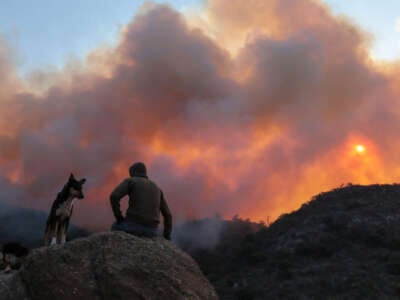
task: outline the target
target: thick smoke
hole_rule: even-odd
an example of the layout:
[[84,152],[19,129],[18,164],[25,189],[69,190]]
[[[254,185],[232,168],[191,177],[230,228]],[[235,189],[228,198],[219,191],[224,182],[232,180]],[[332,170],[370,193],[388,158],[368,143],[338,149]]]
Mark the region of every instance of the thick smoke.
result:
[[[378,65],[368,57],[369,36],[348,21],[333,16],[328,9],[316,1],[307,0],[241,1],[213,0],[208,3],[197,19],[190,20],[166,5],[148,5],[124,28],[118,45],[113,49],[100,49],[92,53],[87,61],[69,66],[62,72],[50,76],[43,71],[36,73],[43,86],[50,86],[44,93],[22,88],[28,84],[15,76],[11,54],[5,44],[0,42],[0,197],[2,201],[46,211],[72,170],[77,177],[86,177],[85,199],[77,204],[73,218],[78,224],[102,229],[113,222],[108,197],[113,187],[128,175],[128,167],[135,161],[141,160],[147,163],[150,175],[164,191],[174,214],[179,219],[208,216],[219,213],[228,218],[236,214],[256,220],[276,217],[297,207],[312,195],[347,182],[368,183],[397,181],[399,171],[398,140],[398,67]],[[358,143],[366,145],[366,152],[358,155],[353,148]]]

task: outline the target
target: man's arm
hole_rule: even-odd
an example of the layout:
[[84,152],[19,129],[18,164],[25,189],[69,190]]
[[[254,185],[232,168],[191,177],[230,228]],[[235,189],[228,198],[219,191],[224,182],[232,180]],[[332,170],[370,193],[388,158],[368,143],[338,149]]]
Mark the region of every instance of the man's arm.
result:
[[126,179],[116,187],[112,192],[110,196],[110,201],[113,212],[115,217],[117,221],[117,223],[119,223],[124,219],[120,208],[120,200],[125,196],[129,194],[129,179]]
[[171,239],[172,223],[172,216],[170,212],[169,208],[165,199],[162,190],[161,192],[161,196],[160,209],[163,216],[164,222],[164,232],[163,234],[164,238],[168,239],[169,240]]

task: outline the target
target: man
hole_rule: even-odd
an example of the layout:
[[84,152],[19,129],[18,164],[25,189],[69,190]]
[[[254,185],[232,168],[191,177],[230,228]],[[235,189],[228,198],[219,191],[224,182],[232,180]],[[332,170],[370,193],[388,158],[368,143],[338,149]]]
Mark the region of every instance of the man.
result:
[[[172,217],[162,191],[158,187],[154,182],[148,179],[146,167],[142,162],[136,162],[130,167],[129,171],[130,177],[122,181],[114,190],[110,196],[110,201],[116,221],[112,226],[111,230],[124,231],[138,236],[153,237],[157,235],[157,228],[160,222],[160,211],[163,216],[164,222],[164,229],[163,234],[164,238],[170,240],[172,227]],[[120,205],[120,201],[125,195],[129,195],[129,206],[126,213],[125,219],[121,212]]]

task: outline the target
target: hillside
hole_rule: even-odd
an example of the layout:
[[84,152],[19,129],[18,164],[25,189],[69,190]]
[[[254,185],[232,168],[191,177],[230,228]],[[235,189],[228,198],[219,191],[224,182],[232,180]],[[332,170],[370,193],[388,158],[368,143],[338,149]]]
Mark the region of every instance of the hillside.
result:
[[[398,298],[400,294],[400,185],[376,185],[366,186],[351,185],[331,191],[319,194],[295,212],[283,215],[274,223],[255,232],[250,229],[250,222],[238,219],[230,221],[221,234],[221,238],[212,249],[191,249],[183,245],[198,262],[208,278],[213,283],[222,299],[330,298],[355,299]],[[236,235],[236,239],[225,239],[224,236],[231,236],[238,232],[240,226],[242,234]]]
[[[27,208],[24,208],[7,205],[0,202],[0,245],[11,241],[19,242],[31,248],[39,247],[43,245],[43,239],[47,218],[47,214],[43,212]],[[85,229],[72,225],[69,226],[68,239],[71,240],[80,237],[86,236],[90,233]]]

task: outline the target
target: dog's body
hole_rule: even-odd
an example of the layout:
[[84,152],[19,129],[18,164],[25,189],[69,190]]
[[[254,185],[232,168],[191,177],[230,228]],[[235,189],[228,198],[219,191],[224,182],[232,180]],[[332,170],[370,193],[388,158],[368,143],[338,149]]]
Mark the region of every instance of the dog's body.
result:
[[66,241],[66,234],[68,230],[69,222],[72,214],[75,198],[81,199],[85,198],[82,191],[82,186],[87,179],[76,180],[72,174],[71,174],[67,183],[63,188],[61,192],[58,194],[56,199],[53,203],[49,216],[47,220],[47,224],[45,234],[45,245],[65,243]]

